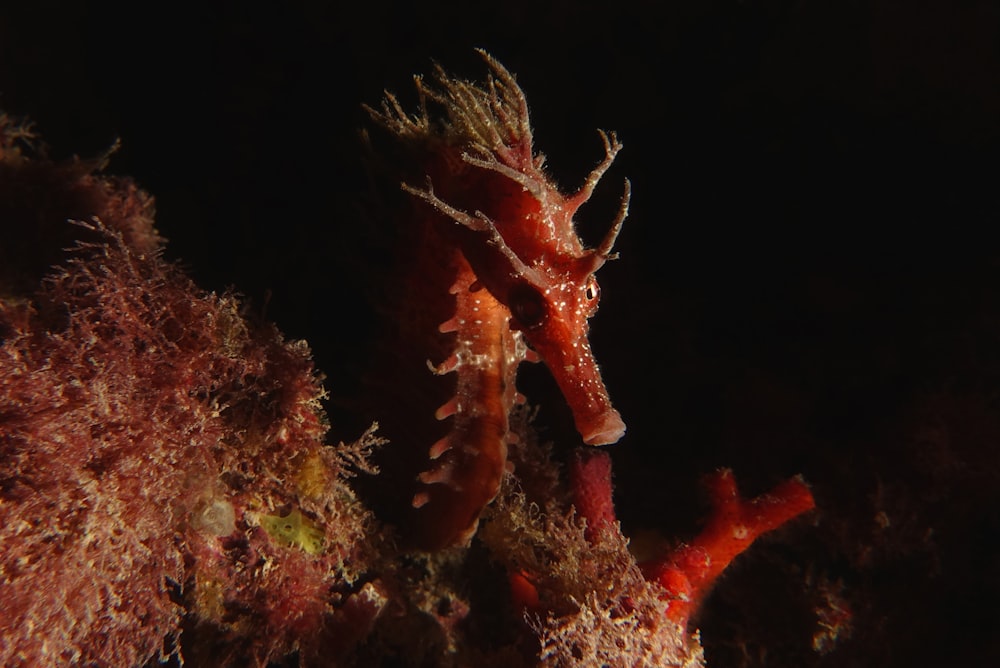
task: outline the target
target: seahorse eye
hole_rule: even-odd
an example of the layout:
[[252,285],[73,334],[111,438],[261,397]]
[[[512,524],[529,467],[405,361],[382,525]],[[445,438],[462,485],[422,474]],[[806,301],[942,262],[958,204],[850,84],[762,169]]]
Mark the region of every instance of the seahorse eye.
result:
[[533,329],[543,323],[547,315],[544,297],[533,287],[524,283],[512,286],[509,296],[509,307],[518,327],[522,329]]
[[588,310],[588,317],[592,316],[597,310],[600,299],[600,289],[595,277],[591,276],[589,279],[587,284],[584,289],[584,295],[586,302],[586,306]]

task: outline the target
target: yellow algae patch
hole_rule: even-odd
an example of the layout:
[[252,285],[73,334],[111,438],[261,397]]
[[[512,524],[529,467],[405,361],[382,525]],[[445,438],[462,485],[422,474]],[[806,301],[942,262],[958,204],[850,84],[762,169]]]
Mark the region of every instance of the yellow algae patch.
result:
[[324,541],[324,532],[297,509],[285,516],[269,515],[260,515],[260,525],[274,541],[287,547],[296,547],[310,554],[318,554],[323,551]]
[[320,452],[313,452],[306,455],[300,465],[297,477],[297,487],[300,494],[311,499],[317,499],[327,492],[334,483],[332,471]]

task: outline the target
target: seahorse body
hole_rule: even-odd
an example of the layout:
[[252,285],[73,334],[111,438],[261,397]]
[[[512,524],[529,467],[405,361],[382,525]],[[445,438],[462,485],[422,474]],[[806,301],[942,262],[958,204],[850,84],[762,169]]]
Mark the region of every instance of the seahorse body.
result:
[[[405,255],[401,284],[392,301],[396,327],[387,344],[378,386],[383,430],[408,465],[419,471],[408,516],[400,520],[418,545],[429,549],[467,542],[475,532],[482,509],[496,496],[505,470],[509,434],[508,417],[518,397],[514,382],[519,363],[536,356],[548,365],[573,413],[576,426],[586,444],[611,444],[621,437],[626,427],[611,402],[589,347],[587,319],[595,312],[599,295],[594,273],[607,259],[627,212],[628,182],[620,213],[600,246],[586,250],[574,230],[573,214],[585,202],[621,147],[614,137],[601,133],[607,155],[576,193],[564,197],[542,171],[544,156],[534,154],[526,102],[512,75],[490,56],[482,54],[493,72],[484,87],[453,79],[438,68],[435,89],[417,79],[422,114],[409,117],[390,93],[379,111],[370,110],[375,120],[398,137],[426,179],[424,183],[412,182],[412,171],[403,175],[403,188],[413,196],[402,221]],[[436,121],[427,112],[428,101],[443,108],[444,118]]]

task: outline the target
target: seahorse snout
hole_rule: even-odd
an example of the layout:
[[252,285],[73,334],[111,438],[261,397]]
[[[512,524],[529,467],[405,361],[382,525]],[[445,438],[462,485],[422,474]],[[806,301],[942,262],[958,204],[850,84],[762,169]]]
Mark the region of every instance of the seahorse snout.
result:
[[585,443],[589,445],[606,445],[615,443],[620,440],[626,430],[626,426],[617,410],[611,409],[599,417],[586,432],[580,432]]

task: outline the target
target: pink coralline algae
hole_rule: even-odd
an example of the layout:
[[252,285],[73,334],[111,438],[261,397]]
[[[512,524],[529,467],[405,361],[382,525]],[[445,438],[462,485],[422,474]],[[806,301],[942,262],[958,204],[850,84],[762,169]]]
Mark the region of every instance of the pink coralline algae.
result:
[[[368,531],[368,517],[345,484],[344,456],[321,443],[326,429],[319,401],[322,392],[305,343],[285,341],[272,326],[248,323],[234,298],[205,293],[159,257],[159,239],[152,227],[152,201],[130,183],[93,175],[94,163],[58,165],[29,155],[25,129],[4,117],[0,166],[5,248],[18,248],[22,230],[34,244],[37,228],[57,230],[49,244],[77,235],[76,247],[31,292],[22,288],[40,269],[34,260],[57,254],[59,246],[5,258],[0,297],[0,571],[0,664],[7,666],[103,665],[129,666],[191,646],[191,658],[202,665],[226,663],[231,656],[260,665],[298,650],[304,658],[334,655],[364,634],[381,607],[377,584],[359,581],[374,537]],[[294,517],[309,524],[316,551],[289,544],[269,530],[266,517]],[[67,214],[87,219],[67,223]]]
[[[626,207],[597,249],[583,250],[568,218],[559,222],[566,257],[547,269],[548,251],[533,249],[522,233],[503,237],[501,214],[521,212],[572,216],[620,147],[606,136],[607,155],[578,194],[566,200],[548,181],[529,181],[503,160],[516,160],[541,180],[541,156],[533,154],[524,97],[511,74],[487,57],[495,78],[484,87],[439,75],[440,90],[421,89],[450,121],[442,122],[427,110],[411,119],[391,100],[381,117],[421,160],[406,175],[434,171],[433,183],[407,182],[411,207],[431,241],[458,241],[447,267],[459,268],[462,308],[492,299],[491,326],[504,350],[461,349],[467,368],[457,395],[454,377],[388,419],[385,432],[373,425],[355,443],[330,445],[321,384],[305,342],[285,340],[274,326],[250,318],[233,295],[207,293],[160,256],[164,242],[153,227],[153,200],[129,180],[102,175],[106,160],[48,161],[28,125],[0,117],[0,360],[0,666],[135,666],[163,661],[198,666],[677,666],[704,666],[703,652],[690,618],[721,570],[760,535],[813,507],[812,495],[797,478],[752,501],[741,501],[729,471],[709,478],[714,512],[698,538],[639,563],[621,530],[613,507],[610,457],[590,449],[574,454],[564,475],[550,445],[538,443],[531,412],[514,390],[513,369],[530,354],[521,336],[538,348],[574,409],[581,440],[597,444],[617,440],[625,428],[608,399],[586,342],[586,318],[597,304],[592,272],[607,260]],[[412,420],[446,422],[449,398],[471,399],[478,392],[468,433],[449,435],[435,451],[445,468],[427,468],[426,450],[398,440]],[[432,351],[415,351],[413,372],[440,382],[453,351],[439,317]],[[551,305],[508,283],[519,275],[566,289]],[[372,464],[375,450],[417,466],[404,485]],[[446,456],[461,435],[481,437],[491,461],[479,470],[474,450]],[[479,205],[461,180],[471,172],[488,181],[497,200]],[[462,119],[486,141],[468,146],[450,144]],[[404,522],[426,503],[443,504],[444,514],[422,513],[418,532]],[[430,317],[454,314],[447,280]],[[576,345],[583,366],[570,368],[559,347]],[[383,370],[380,387],[407,396]],[[413,259],[419,267],[435,268],[437,256]],[[446,494],[434,482],[453,471]],[[387,511],[402,495],[407,513]],[[364,495],[353,489],[363,475]]]

